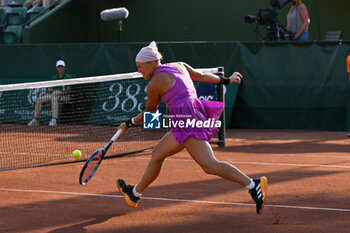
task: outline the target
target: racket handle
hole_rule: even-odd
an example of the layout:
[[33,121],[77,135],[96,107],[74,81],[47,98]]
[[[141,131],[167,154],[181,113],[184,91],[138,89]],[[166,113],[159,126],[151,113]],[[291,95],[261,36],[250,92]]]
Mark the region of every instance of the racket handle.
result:
[[114,135],[111,139],[111,141],[113,141],[114,142],[120,135],[122,131],[120,128]]

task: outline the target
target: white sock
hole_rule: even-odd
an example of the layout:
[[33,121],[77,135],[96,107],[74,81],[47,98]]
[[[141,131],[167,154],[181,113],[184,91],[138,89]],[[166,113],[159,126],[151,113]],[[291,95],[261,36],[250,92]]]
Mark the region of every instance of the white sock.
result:
[[254,188],[255,184],[256,183],[252,180],[254,179],[251,179],[251,183],[249,185],[245,186],[247,189],[251,189]]
[[133,189],[133,192],[134,196],[139,197],[141,197],[141,194],[137,192],[136,187],[138,185],[135,185]]

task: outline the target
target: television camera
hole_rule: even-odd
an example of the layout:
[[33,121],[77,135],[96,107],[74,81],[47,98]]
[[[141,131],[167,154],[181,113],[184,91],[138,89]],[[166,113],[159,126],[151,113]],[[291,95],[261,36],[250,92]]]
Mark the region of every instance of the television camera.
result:
[[255,16],[250,15],[246,15],[244,18],[246,23],[256,24],[257,28],[256,32],[260,34],[258,29],[258,25],[264,25],[266,28],[266,34],[263,38],[264,41],[275,41],[284,40],[284,38],[285,34],[289,32],[282,26],[278,23],[278,15],[276,11],[276,9],[281,9],[288,3],[292,1],[290,0],[271,0],[270,4],[272,8],[273,9],[269,8],[259,9],[257,15]]

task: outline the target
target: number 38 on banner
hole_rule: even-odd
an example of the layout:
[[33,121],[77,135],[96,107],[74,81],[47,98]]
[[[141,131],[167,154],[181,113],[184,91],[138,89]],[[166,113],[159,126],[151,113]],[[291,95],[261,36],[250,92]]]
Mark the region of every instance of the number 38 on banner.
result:
[[144,89],[142,93],[141,89],[141,85],[137,83],[129,84],[125,89],[121,83],[115,83],[109,86],[109,94],[108,99],[102,105],[102,109],[107,112],[115,111],[120,105],[122,112],[131,112],[135,110],[142,112],[144,103],[147,98],[147,85]]

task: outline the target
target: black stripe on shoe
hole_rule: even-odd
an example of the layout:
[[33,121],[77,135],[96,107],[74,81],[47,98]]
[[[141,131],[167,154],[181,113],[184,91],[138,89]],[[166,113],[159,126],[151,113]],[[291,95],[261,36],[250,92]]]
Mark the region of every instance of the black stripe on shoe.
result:
[[256,204],[256,208],[257,214],[261,214],[263,210],[265,202],[267,186],[267,178],[263,176],[263,177],[255,179],[253,179],[254,183],[255,183],[255,187],[249,190],[249,192],[252,198],[255,202]]

